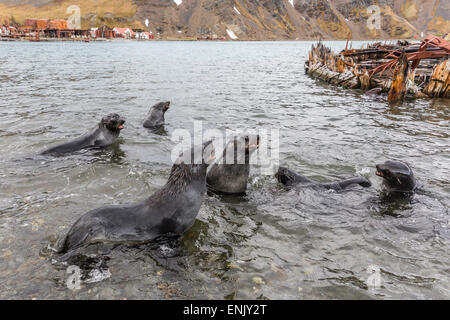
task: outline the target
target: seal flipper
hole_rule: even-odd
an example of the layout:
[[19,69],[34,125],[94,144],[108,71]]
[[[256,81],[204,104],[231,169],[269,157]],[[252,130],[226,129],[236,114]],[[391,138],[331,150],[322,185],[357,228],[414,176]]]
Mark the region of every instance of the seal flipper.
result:
[[343,190],[348,187],[355,184],[359,184],[361,186],[365,188],[369,187],[373,184],[367,179],[363,177],[356,177],[354,178],[347,179],[340,181],[335,182],[320,184],[327,189],[330,189],[338,191],[339,190]]
[[326,183],[320,183],[318,182],[303,176],[285,167],[280,166],[275,176],[277,180],[286,186],[296,186],[298,185],[314,187],[321,187],[326,189],[337,190],[335,191],[342,190],[353,184],[358,184],[364,187],[371,187],[371,182],[367,179],[363,177],[356,177],[344,180],[334,182]]
[[100,226],[95,226],[91,227],[90,226],[88,231],[82,230],[85,228],[79,228],[76,230],[70,230],[61,246],[58,250],[58,253],[63,254],[78,248],[82,247],[82,246],[91,242],[94,240],[95,236],[99,235],[104,229]]

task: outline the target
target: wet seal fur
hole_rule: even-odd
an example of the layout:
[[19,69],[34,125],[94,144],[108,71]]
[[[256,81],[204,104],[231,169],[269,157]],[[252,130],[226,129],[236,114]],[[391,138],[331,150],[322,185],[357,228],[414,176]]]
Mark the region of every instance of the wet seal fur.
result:
[[389,160],[381,164],[376,164],[376,175],[383,178],[383,183],[386,188],[388,192],[409,193],[413,193],[417,187],[416,181],[412,169],[408,165],[399,161],[395,161]]
[[150,241],[164,235],[180,235],[184,232],[194,223],[200,208],[206,189],[206,176],[207,168],[214,154],[213,145],[210,140],[201,146],[190,149],[191,159],[195,159],[192,155],[198,157],[198,152],[202,158],[197,161],[185,161],[182,154],[172,167],[167,183],[158,191],[145,200],[139,203],[103,207],[90,211],[79,218],[70,229],[57,252],[62,254],[95,242],[110,242],[114,243]]
[[373,88],[369,90],[364,93],[365,96],[378,96],[382,94],[383,92],[382,93],[382,88],[378,87],[374,88]]
[[352,185],[358,184],[359,185],[366,188],[371,186],[371,182],[367,179],[363,177],[356,177],[329,183],[321,183],[308,178],[301,175],[285,167],[279,167],[278,172],[274,175],[279,182],[288,187],[300,185],[323,188],[338,191],[343,190]]
[[164,116],[165,112],[169,109],[170,104],[170,100],[165,102],[161,102],[151,107],[146,120],[144,121],[143,126],[146,128],[153,129],[157,129],[164,125],[165,121]]
[[[207,175],[207,183],[208,191],[212,193],[225,195],[238,194],[245,194],[247,187],[250,168],[249,162],[251,155],[259,146],[259,135],[240,135],[232,138],[227,144],[223,152],[222,156],[218,159],[220,163],[214,163],[210,168]],[[228,164],[227,153],[229,157],[234,156]]]
[[40,153],[42,155],[59,155],[73,152],[84,149],[93,148],[100,148],[108,146],[114,143],[119,136],[125,122],[125,120],[115,113],[113,113],[104,117],[96,128],[93,129],[89,132],[73,140],[48,148]]

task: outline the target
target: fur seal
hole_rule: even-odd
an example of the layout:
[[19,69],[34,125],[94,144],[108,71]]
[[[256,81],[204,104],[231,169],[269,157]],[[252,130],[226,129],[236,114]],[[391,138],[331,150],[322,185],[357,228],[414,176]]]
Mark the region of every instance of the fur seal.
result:
[[89,148],[99,148],[108,146],[114,143],[119,136],[125,122],[118,114],[113,113],[104,117],[96,128],[93,129],[89,132],[75,139],[68,142],[62,143],[45,150],[40,153],[42,155],[54,154],[56,155],[68,153]]
[[[227,144],[222,154],[221,158],[218,159],[220,163],[214,163],[210,168],[207,175],[207,183],[208,191],[218,194],[245,194],[247,188],[248,178],[250,170],[249,160],[251,155],[259,146],[259,135],[240,135],[232,138]],[[231,161],[226,156],[231,157]],[[229,161],[232,163],[226,163]]]
[[322,188],[335,190],[337,191],[342,190],[352,185],[357,184],[363,187],[371,187],[371,182],[367,179],[363,177],[356,177],[334,182],[326,183],[321,183],[300,175],[293,171],[285,167],[279,167],[278,171],[275,176],[279,182],[286,186],[294,186],[298,185],[313,186],[317,186]]
[[383,183],[389,192],[402,192],[411,193],[415,191],[416,187],[416,181],[412,169],[406,164],[399,161],[395,161],[389,160],[381,164],[376,164],[376,175],[383,178]]
[[170,104],[170,100],[165,102],[161,102],[151,107],[146,120],[144,121],[143,125],[145,128],[154,129],[163,126],[165,121],[164,116],[165,112],[169,109]]
[[371,89],[365,92],[364,95],[367,96],[377,96],[382,94],[382,88],[378,87]]
[[168,180],[162,188],[141,203],[102,207],[91,211],[80,217],[70,229],[58,252],[65,253],[94,242],[110,242],[117,243],[135,241],[150,241],[164,235],[180,235],[194,223],[202,202],[203,197],[206,192],[206,177],[207,167],[214,157],[213,144],[209,141],[200,146],[191,149],[191,154],[198,158],[195,150],[202,155],[200,161],[185,161],[182,154],[172,167]]

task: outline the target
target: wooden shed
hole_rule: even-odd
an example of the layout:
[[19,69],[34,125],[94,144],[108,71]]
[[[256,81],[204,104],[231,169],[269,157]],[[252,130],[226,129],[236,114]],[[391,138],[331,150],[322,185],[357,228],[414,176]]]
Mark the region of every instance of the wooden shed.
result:
[[38,29],[42,30],[43,29],[47,29],[49,24],[50,20],[46,19],[38,19],[32,18],[34,19],[26,19],[25,24],[25,26],[30,27],[35,30]]
[[48,28],[51,29],[56,29],[60,30],[69,29],[67,21],[62,19],[57,19],[59,20],[50,20],[48,24]]

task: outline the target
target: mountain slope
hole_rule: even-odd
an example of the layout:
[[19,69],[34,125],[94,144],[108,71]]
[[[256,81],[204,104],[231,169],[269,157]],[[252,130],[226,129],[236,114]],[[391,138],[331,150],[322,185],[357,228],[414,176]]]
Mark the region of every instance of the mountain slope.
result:
[[[145,19],[149,20],[149,29],[163,38],[185,38],[213,36],[228,36],[227,29],[233,32],[241,40],[326,39],[345,39],[349,36],[354,39],[368,39],[409,38],[431,33],[443,36],[450,32],[450,1],[444,0],[292,0],[183,0],[179,6],[172,0],[79,0],[75,3],[81,8],[82,27],[86,28],[104,25],[111,26],[128,26],[147,29],[144,24]],[[12,20],[22,24],[26,18],[68,18],[67,7],[74,4],[74,0],[0,0],[0,16],[8,16]],[[373,13],[367,9],[373,5],[378,6],[379,13],[380,29],[371,29],[369,21],[373,20]]]

